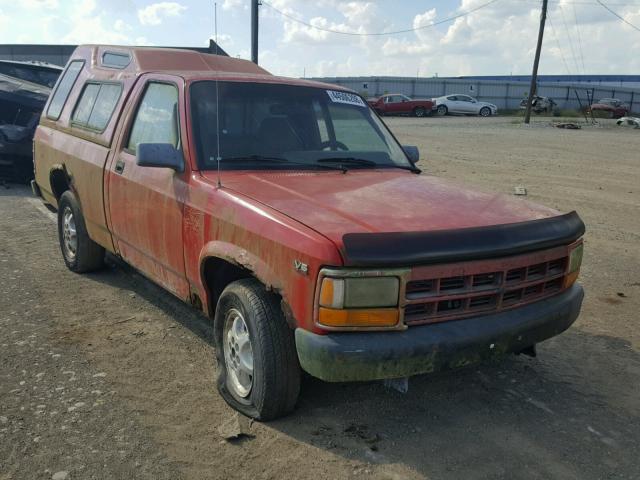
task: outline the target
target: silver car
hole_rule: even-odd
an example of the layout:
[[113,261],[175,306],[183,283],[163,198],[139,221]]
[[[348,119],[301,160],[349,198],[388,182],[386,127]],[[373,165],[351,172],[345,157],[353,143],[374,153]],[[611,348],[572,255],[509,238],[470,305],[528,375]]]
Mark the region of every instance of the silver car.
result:
[[474,98],[467,95],[457,94],[453,94],[435,98],[434,101],[436,106],[436,110],[439,115],[445,115],[449,113],[468,114],[479,115],[485,117],[498,114],[498,110],[496,105],[485,102],[481,102]]

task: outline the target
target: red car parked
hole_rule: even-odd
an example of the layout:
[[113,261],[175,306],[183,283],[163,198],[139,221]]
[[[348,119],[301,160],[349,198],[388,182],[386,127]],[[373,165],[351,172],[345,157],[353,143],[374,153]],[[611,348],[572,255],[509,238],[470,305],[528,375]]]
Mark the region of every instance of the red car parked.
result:
[[591,112],[603,112],[610,118],[619,118],[628,115],[629,111],[629,107],[620,100],[611,98],[606,98],[598,100],[598,102],[591,105]]
[[413,115],[417,117],[423,117],[432,114],[436,104],[431,100],[425,99],[417,99],[413,100],[406,96],[401,94],[388,94],[380,97],[368,100],[369,105],[376,110],[379,115],[393,115],[404,114]]

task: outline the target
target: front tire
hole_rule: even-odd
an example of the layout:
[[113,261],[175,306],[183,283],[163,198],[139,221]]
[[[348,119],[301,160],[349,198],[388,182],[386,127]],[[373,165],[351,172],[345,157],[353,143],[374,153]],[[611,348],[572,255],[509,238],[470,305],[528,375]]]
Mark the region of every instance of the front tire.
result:
[[63,193],[58,202],[58,227],[59,241],[64,261],[68,269],[79,274],[96,270],[104,266],[105,249],[91,239],[87,232],[85,221],[76,197],[71,191],[67,190]]
[[491,109],[488,107],[482,107],[479,112],[480,116],[485,117],[491,116]]
[[426,111],[424,107],[416,107],[413,111],[414,116],[417,117],[423,117],[426,115]]
[[448,111],[448,109],[446,105],[439,105],[437,108],[437,113],[439,116],[443,116],[447,115]]
[[214,321],[214,329],[218,377],[216,386],[224,400],[233,408],[250,417],[265,421],[286,415],[294,409],[300,389],[300,371],[293,334],[284,317],[278,297],[269,292],[255,279],[242,279],[229,284],[223,292],[217,304]]

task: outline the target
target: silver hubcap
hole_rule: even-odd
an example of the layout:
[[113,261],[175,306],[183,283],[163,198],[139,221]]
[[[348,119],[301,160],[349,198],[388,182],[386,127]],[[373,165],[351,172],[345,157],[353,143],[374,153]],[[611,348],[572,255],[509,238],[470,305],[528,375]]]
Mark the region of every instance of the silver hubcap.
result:
[[75,220],[72,211],[70,207],[65,207],[63,213],[62,232],[64,253],[68,260],[74,260],[77,253],[77,236]]
[[490,112],[487,108],[481,110],[481,115],[484,116],[489,116]]
[[243,398],[247,397],[251,391],[253,379],[253,353],[248,329],[244,319],[242,313],[235,309],[230,309],[226,315],[223,334],[223,344],[226,367],[227,367],[227,382],[229,387],[239,396]]

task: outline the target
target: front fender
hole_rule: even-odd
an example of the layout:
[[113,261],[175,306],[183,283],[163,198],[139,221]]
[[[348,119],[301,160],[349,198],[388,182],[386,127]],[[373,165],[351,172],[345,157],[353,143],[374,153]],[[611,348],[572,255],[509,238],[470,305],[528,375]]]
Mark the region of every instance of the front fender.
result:
[[199,263],[203,280],[203,268],[205,261],[209,258],[219,258],[248,270],[269,289],[280,291],[282,290],[282,284],[273,270],[262,260],[254,254],[238,246],[225,241],[213,240],[204,245],[199,256]]

